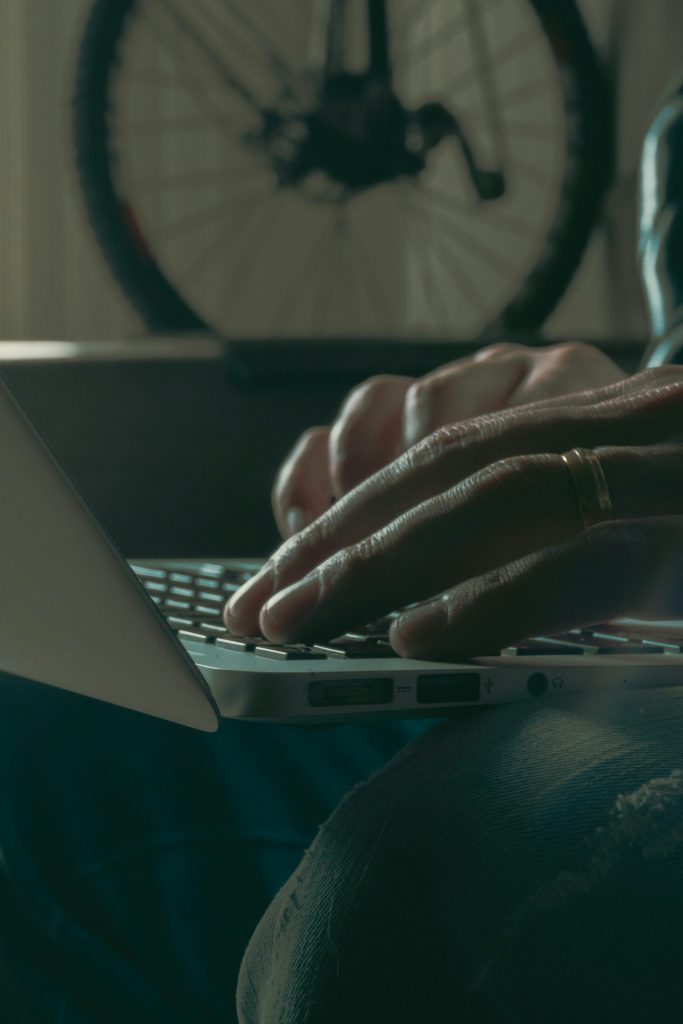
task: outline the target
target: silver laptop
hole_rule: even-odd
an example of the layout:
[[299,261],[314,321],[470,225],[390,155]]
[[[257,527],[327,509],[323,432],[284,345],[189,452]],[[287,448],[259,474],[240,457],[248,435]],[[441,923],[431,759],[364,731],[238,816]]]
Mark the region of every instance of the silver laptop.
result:
[[462,707],[524,700],[556,700],[574,691],[614,695],[627,687],[683,684],[683,621],[653,623],[627,619],[555,637],[535,637],[497,655],[457,665],[397,658],[387,641],[387,619],[340,637],[321,637],[317,644],[277,645],[258,637],[233,637],[222,626],[223,603],[260,565],[252,560],[146,560],[126,562],[5,383],[0,382],[0,670],[206,731],[216,730],[221,716],[285,723],[341,722],[370,717],[431,717]]

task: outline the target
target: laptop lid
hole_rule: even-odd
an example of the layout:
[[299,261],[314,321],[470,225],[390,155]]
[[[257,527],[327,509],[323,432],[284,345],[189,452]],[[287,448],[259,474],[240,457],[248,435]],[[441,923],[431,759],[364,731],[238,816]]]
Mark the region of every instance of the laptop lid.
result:
[[0,376],[0,670],[207,731],[216,730],[220,715],[205,681],[166,623],[4,380]]

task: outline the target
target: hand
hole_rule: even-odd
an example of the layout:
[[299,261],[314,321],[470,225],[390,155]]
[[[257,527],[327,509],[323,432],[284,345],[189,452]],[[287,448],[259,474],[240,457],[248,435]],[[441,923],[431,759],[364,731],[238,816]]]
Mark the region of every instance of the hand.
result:
[[375,376],[351,391],[332,426],[312,428],[301,437],[278,472],[271,501],[282,537],[293,535],[328,509],[332,498],[339,498],[401,453],[442,426],[494,411],[613,383],[626,376],[610,359],[592,346],[576,342],[538,349],[514,344],[497,344],[484,349],[474,356],[452,362],[418,380],[402,376]]
[[[496,413],[436,431],[341,499],[307,529],[284,544],[261,571],[226,607],[226,623],[233,632],[249,634],[259,630],[276,642],[335,636],[401,607],[426,602],[404,612],[392,625],[390,638],[395,649],[404,656],[454,659],[492,652],[527,636],[567,629],[623,615],[683,615],[683,368],[662,366],[605,388]],[[597,448],[608,483],[617,520],[583,530],[572,479],[559,454],[573,447]]]

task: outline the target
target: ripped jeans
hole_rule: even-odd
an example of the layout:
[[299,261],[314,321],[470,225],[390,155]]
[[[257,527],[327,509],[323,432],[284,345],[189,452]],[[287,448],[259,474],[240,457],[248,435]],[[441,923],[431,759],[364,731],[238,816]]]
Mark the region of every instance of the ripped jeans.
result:
[[262,919],[245,954],[239,981],[238,1006],[241,1024],[642,1024],[681,1024],[683,1012],[683,687],[545,704],[523,704],[464,712],[412,742],[375,776],[352,791],[331,816]]
[[[530,703],[462,712],[447,722],[386,723],[332,730],[225,723],[216,735],[201,734],[59,691],[0,677],[0,840],[15,913],[0,919],[0,948],[30,1024],[227,1024],[235,1020],[235,988],[242,1024],[451,1024],[626,1024],[681,1022],[683,921],[683,688],[625,693],[582,702]],[[0,1005],[0,1020],[20,1021]]]

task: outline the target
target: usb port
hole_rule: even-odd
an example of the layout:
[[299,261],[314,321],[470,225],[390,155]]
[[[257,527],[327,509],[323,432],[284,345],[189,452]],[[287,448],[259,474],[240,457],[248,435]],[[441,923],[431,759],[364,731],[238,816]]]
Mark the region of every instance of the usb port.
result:
[[425,704],[475,702],[480,699],[480,673],[464,673],[450,674],[440,674],[420,675],[417,680],[417,703]]
[[313,707],[336,707],[391,703],[393,699],[393,680],[389,678],[360,679],[332,681],[313,680],[309,685],[309,704]]

